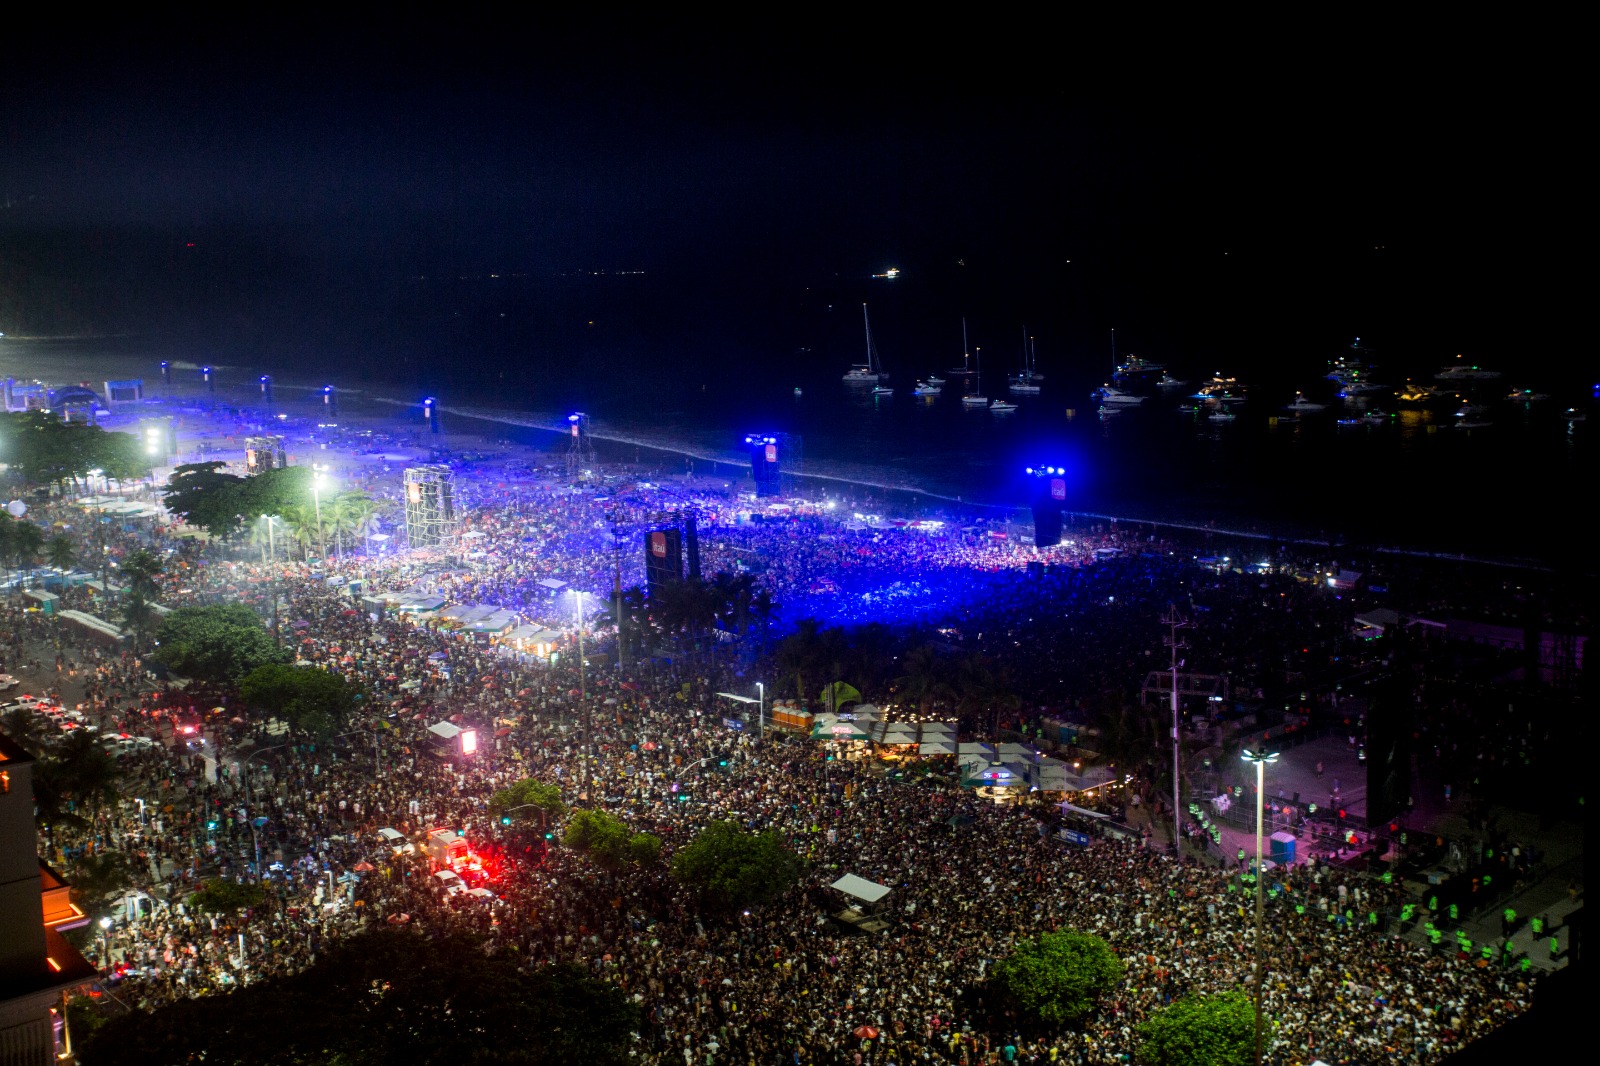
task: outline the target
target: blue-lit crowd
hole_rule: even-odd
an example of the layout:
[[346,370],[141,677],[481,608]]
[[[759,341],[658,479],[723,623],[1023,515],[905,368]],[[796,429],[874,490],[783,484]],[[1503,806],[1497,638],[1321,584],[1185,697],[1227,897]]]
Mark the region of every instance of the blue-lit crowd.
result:
[[[112,852],[127,858],[134,895],[107,930],[91,924],[87,952],[109,970],[105,998],[134,1010],[300,970],[336,939],[390,925],[478,931],[490,950],[537,964],[573,960],[634,996],[645,1018],[631,1045],[639,1061],[669,1064],[1126,1063],[1140,1022],[1178,997],[1250,987],[1253,885],[1247,872],[1107,835],[1085,848],[1062,846],[1036,810],[993,804],[955,786],[896,780],[869,757],[838,759],[805,736],[728,729],[716,694],[757,677],[753,655],[689,655],[620,664],[598,621],[583,678],[569,637],[552,664],[411,616],[373,614],[326,579],[362,578],[366,595],[426,587],[453,602],[505,605],[544,625],[570,622],[570,605],[547,596],[544,578],[603,595],[620,565],[612,534],[619,495],[522,473],[459,486],[475,551],[458,565],[358,554],[319,565],[275,564],[288,603],[282,630],[301,660],[357,679],[371,696],[330,740],[269,735],[226,696],[155,681],[128,650],[99,646],[42,616],[6,606],[0,625],[7,666],[112,729],[150,736],[160,745],[122,756],[124,803],[103,805],[40,843],[59,862]],[[988,530],[884,528],[822,505],[754,522],[749,501],[691,484],[678,494],[698,512],[705,572],[749,568],[791,624],[802,616],[926,626],[1001,663],[1022,699],[1015,721],[1084,702],[1143,676],[1165,606],[1179,598],[1207,611],[1194,654],[1235,663],[1243,677],[1274,667],[1303,627],[1334,623],[1338,606],[1293,581],[1211,574],[1155,533],[1091,528],[1043,555]],[[1312,862],[1274,877],[1268,898],[1266,1012],[1273,1063],[1434,1062],[1528,1007],[1531,980],[1513,958],[1431,948],[1401,935],[1406,900],[1399,886]],[[560,785],[569,806],[597,806],[662,839],[668,855],[714,819],[779,831],[808,865],[802,883],[782,899],[729,919],[705,915],[662,866],[608,872],[575,852],[508,832],[487,809],[492,792],[528,776]],[[1048,1033],[1009,1021],[984,980],[1019,938],[1064,927],[1101,935],[1126,964],[1126,979],[1083,1022]],[[260,558],[155,536],[167,559],[163,603],[268,602]],[[492,898],[443,894],[426,870],[378,835],[389,827],[412,839],[433,826],[458,830],[490,861]],[[884,933],[856,934],[829,917],[844,904],[826,885],[848,872],[888,886]],[[229,918],[209,917],[182,904],[202,880],[217,876],[262,884],[265,902]],[[478,726],[485,741],[475,756],[442,755],[428,726],[446,720]],[[112,554],[151,540],[150,530],[129,529]],[[398,487],[372,476],[378,496]]]

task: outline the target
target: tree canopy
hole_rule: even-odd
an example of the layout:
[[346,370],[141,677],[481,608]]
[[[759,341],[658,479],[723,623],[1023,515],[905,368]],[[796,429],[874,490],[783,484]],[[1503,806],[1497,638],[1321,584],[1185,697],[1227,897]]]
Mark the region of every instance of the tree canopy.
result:
[[195,892],[188,897],[187,902],[192,909],[215,913],[227,913],[258,905],[265,897],[265,889],[258,885],[223,879],[217,879],[206,882]]
[[717,821],[699,832],[691,843],[672,856],[671,867],[673,874],[713,906],[729,909],[746,907],[776,898],[793,885],[802,872],[802,861],[787,846],[778,832],[749,833],[741,829],[735,821]]
[[1157,1011],[1137,1028],[1139,1039],[1135,1056],[1142,1066],[1246,1066],[1253,1061],[1255,1015],[1251,997],[1240,989],[1213,996],[1186,996]]
[[271,662],[253,668],[240,682],[240,694],[250,710],[284,720],[294,729],[326,734],[349,714],[359,698],[359,690],[340,674],[318,668]]
[[567,846],[584,853],[600,865],[609,869],[619,869],[631,864],[651,863],[660,854],[660,840],[649,833],[632,833],[624,822],[605,812],[588,810],[574,811],[562,840]]
[[0,414],[0,454],[9,465],[22,471],[27,480],[35,484],[45,484],[82,478],[92,470],[100,470],[107,478],[124,479],[143,477],[151,468],[141,449],[138,438],[127,433],[109,432],[84,422],[66,422],[51,412],[35,410],[24,412]]
[[559,787],[533,778],[525,778],[493,793],[489,801],[490,812],[496,816],[520,821],[539,816],[541,810],[547,818],[560,817],[566,810]]
[[220,1006],[213,998],[181,999],[151,1012],[135,1011],[108,1020],[78,1052],[84,1066],[140,1066],[197,1061],[213,1064],[283,1064],[339,1063],[343,1066],[389,1066],[394,1063],[471,1063],[477,1066],[559,1066],[580,1062],[594,1066],[623,1066],[640,1019],[639,1010],[618,987],[569,964],[524,971],[513,953],[487,954],[477,938],[457,933],[430,934],[384,929],[333,944],[304,972],[237,988]]
[[239,603],[178,608],[165,618],[157,634],[158,648],[154,654],[158,661],[180,675],[213,682],[236,683],[259,666],[289,661],[290,655],[277,646],[257,615],[249,608]]
[[1094,935],[1068,930],[1045,933],[1018,942],[1012,954],[996,963],[994,981],[1025,1015],[1052,1027],[1075,1021],[1092,1010],[1098,998],[1123,979],[1124,965],[1105,941]]
[[311,502],[313,471],[304,467],[272,468],[250,477],[242,477],[224,472],[225,463],[217,460],[175,467],[163,497],[167,508],[213,536],[226,537],[262,516],[294,512]]

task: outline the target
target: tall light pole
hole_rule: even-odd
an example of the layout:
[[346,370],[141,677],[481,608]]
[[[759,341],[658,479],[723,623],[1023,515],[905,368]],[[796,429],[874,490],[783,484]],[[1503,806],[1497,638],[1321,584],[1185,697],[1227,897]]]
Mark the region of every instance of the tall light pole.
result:
[[276,567],[275,562],[275,546],[273,533],[276,517],[264,514],[260,517],[266,524],[268,535],[268,542],[269,554],[271,561],[269,565],[269,593],[272,603],[272,627],[275,643],[281,647],[281,631],[279,623]]
[[320,514],[320,492],[326,483],[326,477],[321,468],[313,465],[315,472],[312,482],[314,505],[317,527],[319,551],[319,556],[326,558],[325,545],[322,522]]
[[1254,949],[1255,959],[1254,990],[1255,1064],[1261,1066],[1263,1059],[1263,1038],[1262,1005],[1264,981],[1264,960],[1262,952],[1263,922],[1263,833],[1264,811],[1264,770],[1266,765],[1277,761],[1278,753],[1258,752],[1244,749],[1241,756],[1244,760],[1254,764],[1256,772],[1256,845],[1255,888],[1256,904]]
[[252,838],[255,857],[255,869],[258,879],[260,875],[260,853],[258,829],[256,825],[255,807],[253,797],[253,780],[250,776],[248,767],[251,760],[270,751],[290,746],[291,741],[258,749],[246,757],[241,764],[241,769],[247,788],[248,820],[252,830]]
[[758,711],[758,736],[764,736],[764,683],[757,682],[759,704]]
[[576,611],[578,656],[578,667],[580,686],[580,704],[582,705],[584,726],[582,759],[583,763],[583,789],[585,796],[589,794],[592,777],[589,766],[592,744],[592,726],[591,713],[586,694],[586,683],[585,660],[583,645],[583,618],[582,605],[584,592],[574,589]]
[[1173,745],[1173,814],[1174,823],[1172,848],[1174,857],[1181,857],[1181,829],[1180,766],[1181,762],[1180,737],[1179,666],[1178,651],[1183,647],[1178,638],[1178,629],[1186,624],[1177,613],[1175,608],[1169,608],[1168,617],[1164,620],[1171,628],[1171,635],[1168,642],[1171,649],[1171,710],[1172,716],[1171,737]]

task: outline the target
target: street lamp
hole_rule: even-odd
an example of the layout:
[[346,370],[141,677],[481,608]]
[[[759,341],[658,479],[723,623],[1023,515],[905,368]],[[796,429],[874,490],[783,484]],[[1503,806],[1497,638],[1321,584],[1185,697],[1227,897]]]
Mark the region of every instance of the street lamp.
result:
[[1262,1001],[1264,980],[1264,964],[1262,952],[1263,920],[1263,853],[1264,789],[1264,772],[1266,764],[1277,762],[1278,753],[1254,752],[1247,748],[1242,751],[1242,759],[1254,764],[1256,772],[1256,845],[1255,888],[1256,902],[1254,954],[1255,958],[1254,990],[1255,1064],[1260,1066],[1263,1059]]
[[270,751],[290,746],[292,742],[286,742],[259,749],[246,757],[241,764],[241,769],[247,788],[247,800],[249,807],[249,823],[251,827],[255,861],[256,877],[260,877],[260,850],[253,795],[253,780],[250,776],[248,766],[251,760]]
[[99,922],[102,933],[102,940],[104,957],[102,969],[109,973],[111,969],[111,961],[109,945],[109,931],[113,920],[109,917],[102,917]]
[[590,789],[591,777],[589,765],[592,745],[592,730],[591,713],[587,699],[586,684],[585,659],[583,645],[583,614],[582,607],[584,592],[574,589],[577,627],[578,667],[580,686],[580,700],[583,710],[584,726],[582,759],[583,763],[583,792],[586,797]]
[[315,472],[312,482],[313,495],[318,534],[319,556],[325,557],[326,553],[322,522],[320,515],[320,491],[327,485],[327,478],[321,467],[313,464],[313,468]]

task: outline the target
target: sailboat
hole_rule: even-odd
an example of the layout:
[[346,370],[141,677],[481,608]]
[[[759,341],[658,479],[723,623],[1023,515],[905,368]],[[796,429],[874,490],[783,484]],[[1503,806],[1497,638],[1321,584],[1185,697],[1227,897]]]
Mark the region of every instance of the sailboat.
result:
[[889,376],[882,371],[872,338],[868,316],[867,305],[863,303],[863,316],[866,338],[866,361],[861,364],[853,364],[849,371],[842,377],[846,383],[876,385]]
[[[967,339],[967,329],[965,317],[962,321],[963,345],[963,366],[959,368],[952,368],[945,373],[951,376],[966,376],[972,374],[971,363]],[[944,383],[940,380],[939,385]]]
[[1034,361],[1032,349],[1032,339],[1028,336],[1025,325],[1023,330],[1024,342],[1024,369],[1012,378],[1008,388],[1011,393],[1021,395],[1038,395],[1041,391],[1037,381],[1042,379],[1042,375],[1037,374],[1034,368]]
[[[976,368],[974,379],[973,392],[963,395],[962,402],[965,407],[987,409],[989,405],[989,400],[981,394],[981,346],[976,351]],[[963,331],[965,341],[965,327]]]

